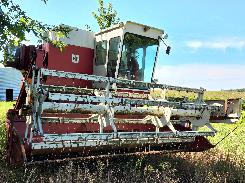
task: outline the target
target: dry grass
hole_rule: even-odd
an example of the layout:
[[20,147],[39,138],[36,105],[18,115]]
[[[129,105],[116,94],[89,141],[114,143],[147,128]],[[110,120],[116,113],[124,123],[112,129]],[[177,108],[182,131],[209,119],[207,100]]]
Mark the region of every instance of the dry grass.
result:
[[4,165],[0,171],[2,170],[0,180],[7,182],[48,182],[52,183],[69,182],[92,182],[96,183],[103,182],[126,182],[124,183],[133,182],[166,182],[173,183],[177,182],[182,183],[197,182],[204,183],[213,182],[217,183],[230,182],[243,182],[245,179],[245,165],[244,160],[234,161],[229,155],[213,150],[201,153],[174,153],[161,155],[135,156],[98,160],[93,160],[78,162],[69,162],[61,164],[51,164],[30,166],[25,168],[11,168]]

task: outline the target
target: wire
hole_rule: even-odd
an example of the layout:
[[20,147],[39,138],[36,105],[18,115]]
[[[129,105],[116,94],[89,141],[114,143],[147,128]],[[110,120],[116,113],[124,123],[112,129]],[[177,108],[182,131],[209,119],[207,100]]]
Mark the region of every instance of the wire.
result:
[[240,124],[243,124],[241,123],[239,124],[231,131],[218,142],[213,146],[215,147],[221,142],[225,139],[238,128]]

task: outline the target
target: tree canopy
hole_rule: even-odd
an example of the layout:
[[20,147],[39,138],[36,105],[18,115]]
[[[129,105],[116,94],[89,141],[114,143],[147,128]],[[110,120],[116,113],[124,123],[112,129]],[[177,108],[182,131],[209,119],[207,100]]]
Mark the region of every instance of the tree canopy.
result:
[[[35,20],[28,16],[26,12],[22,10],[20,6],[12,0],[0,0],[0,49],[3,53],[3,60],[0,60],[4,65],[8,61],[13,60],[14,56],[13,54],[16,47],[20,46],[21,42],[28,41],[26,37],[26,33],[33,33],[41,42],[41,40],[52,43],[55,46],[62,49],[65,45],[60,41],[50,39],[45,32],[52,31],[56,33],[56,37],[65,37],[70,32],[70,28],[66,26],[62,25],[57,26],[51,25],[46,24],[37,20]],[[98,10],[98,14],[91,12],[99,25],[100,29],[104,29],[118,23],[120,20],[117,16],[117,11],[113,10],[112,3],[109,3],[106,8],[103,0],[98,0],[99,6]],[[45,5],[49,0],[41,0]]]
[[109,3],[106,9],[104,2],[103,0],[98,0],[99,6],[98,10],[98,14],[97,14],[94,12],[92,12],[92,13],[98,24],[101,30],[112,26],[113,25],[118,24],[120,20],[117,16],[117,11],[113,9],[112,3]]
[[[0,0],[0,49],[3,53],[3,59],[1,62],[5,63],[13,58],[13,49],[21,44],[21,42],[27,40],[26,33],[32,33],[38,38],[47,42],[50,42],[57,47],[62,48],[64,47],[64,43],[56,40],[52,40],[43,33],[51,30],[57,33],[57,37],[63,37],[67,35],[71,29],[66,26],[62,25],[56,26],[43,23],[37,20],[35,20],[28,16],[26,12],[22,10],[20,6],[12,0]],[[46,4],[48,0],[41,0]]]

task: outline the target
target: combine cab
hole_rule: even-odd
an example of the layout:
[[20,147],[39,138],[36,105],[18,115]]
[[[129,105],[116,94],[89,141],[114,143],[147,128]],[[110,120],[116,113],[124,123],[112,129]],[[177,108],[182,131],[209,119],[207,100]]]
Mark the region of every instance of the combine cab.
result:
[[[31,46],[22,46],[17,53],[15,67],[25,72],[22,88],[14,109],[8,111],[7,120],[8,143],[7,148],[8,155],[7,159],[10,164],[21,164],[34,161],[51,160],[101,155],[170,150],[175,151],[202,151],[214,147],[207,141],[206,137],[215,135],[215,129],[210,125],[210,121],[225,122],[234,122],[239,120],[241,103],[240,99],[225,101],[203,101],[204,89],[196,89],[155,83],[154,73],[159,52],[159,47],[164,31],[159,29],[131,22],[126,22],[100,32],[96,34],[78,29],[73,29],[67,38],[62,39],[67,45],[63,52],[48,43],[43,44],[37,47]],[[192,101],[184,100],[170,100],[164,95],[167,90],[183,91],[196,93],[196,99]],[[206,125],[211,130],[198,132],[198,128]],[[56,38],[53,33],[48,34],[55,40]]]

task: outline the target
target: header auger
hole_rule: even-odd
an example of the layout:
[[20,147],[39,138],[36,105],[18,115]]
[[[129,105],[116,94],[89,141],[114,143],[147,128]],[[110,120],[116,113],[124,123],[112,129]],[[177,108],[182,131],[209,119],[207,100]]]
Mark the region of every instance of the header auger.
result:
[[[155,82],[154,74],[161,38],[165,34],[162,30],[132,22],[126,22],[100,32],[96,34],[73,28],[68,37],[62,39],[68,45],[62,53],[47,42],[37,47],[31,46],[23,46],[17,51],[15,64],[16,68],[25,71],[22,88],[14,109],[8,111],[7,119],[8,139],[7,151],[8,155],[8,163],[17,164],[46,160],[113,154],[125,154],[129,153],[170,150],[175,151],[202,151],[213,147],[205,137],[216,135],[216,130],[211,126],[210,121],[223,122],[236,122],[240,119],[241,99],[233,99],[226,101],[203,101],[204,88],[199,89],[167,85]],[[183,91],[196,93],[196,99],[191,101],[185,100],[170,100],[164,95],[167,90]],[[207,126],[209,131],[198,131],[198,127]],[[55,39],[53,32],[48,35]]]

